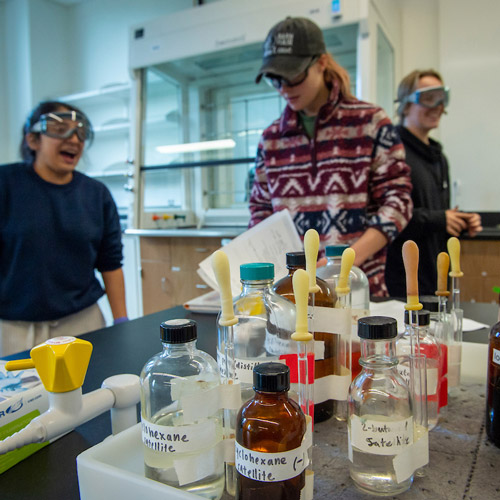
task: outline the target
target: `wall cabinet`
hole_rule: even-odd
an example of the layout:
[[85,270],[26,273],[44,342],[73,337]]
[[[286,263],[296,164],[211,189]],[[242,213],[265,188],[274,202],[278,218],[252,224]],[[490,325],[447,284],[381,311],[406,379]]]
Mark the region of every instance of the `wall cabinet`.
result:
[[160,311],[183,303],[193,298],[208,292],[210,289],[198,275],[196,271],[200,262],[221,247],[221,238],[209,237],[141,237],[140,244],[142,275],[143,313],[148,314]]
[[474,240],[461,240],[461,268],[465,275],[460,280],[461,301],[489,302],[496,302],[499,296],[492,291],[492,286],[500,286],[500,240],[484,240],[474,239]]

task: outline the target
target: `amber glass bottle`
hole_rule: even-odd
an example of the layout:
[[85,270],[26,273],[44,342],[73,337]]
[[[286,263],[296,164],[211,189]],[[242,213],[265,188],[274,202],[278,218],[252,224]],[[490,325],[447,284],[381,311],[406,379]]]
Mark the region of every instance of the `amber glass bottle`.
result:
[[[337,335],[329,333],[314,331],[314,340],[324,342],[324,359],[315,360],[315,380],[331,375],[340,375],[340,371],[336,358],[336,345],[338,342]],[[305,252],[291,252],[286,254],[286,263],[288,271],[288,275],[275,282],[273,290],[280,295],[295,303],[295,298],[293,290],[292,280],[294,272],[298,269],[305,269],[306,265]],[[334,413],[334,400],[329,399],[325,399],[315,390],[314,421],[316,423],[324,421],[332,417]],[[336,296],[334,292],[324,280],[317,278],[316,282],[320,289],[320,291],[314,294],[314,307],[335,307],[336,300]],[[309,306],[313,305],[313,297],[311,293],[309,296]]]
[[489,341],[488,362],[487,386],[486,403],[486,432],[490,440],[498,447],[500,447],[500,310],[499,312],[499,321],[491,329]]
[[238,414],[236,424],[236,467],[237,473],[236,500],[299,500],[305,484],[305,471],[307,452],[303,447],[303,440],[306,430],[306,419],[298,404],[287,397],[290,384],[289,367],[283,364],[270,362],[257,365],[254,369],[253,377],[255,396],[244,404]]

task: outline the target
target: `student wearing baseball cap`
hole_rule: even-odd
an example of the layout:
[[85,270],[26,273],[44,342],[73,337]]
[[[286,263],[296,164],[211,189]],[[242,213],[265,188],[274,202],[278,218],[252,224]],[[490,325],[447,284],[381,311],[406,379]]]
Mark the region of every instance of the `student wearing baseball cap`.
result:
[[352,96],[348,72],[335,61],[327,51],[321,29],[309,19],[288,17],[271,29],[264,43],[263,62],[256,79],[257,83],[263,79],[280,93],[288,104],[282,114],[263,133],[257,150],[255,178],[250,198],[250,228],[276,211],[288,208],[301,238],[310,227],[320,234],[320,250],[322,254],[326,245],[349,244],[356,252],[355,264],[363,269],[369,278],[371,295],[387,296],[384,275],[387,246],[407,224],[412,212],[410,171],[404,160],[404,149],[389,118],[380,107],[359,100]]

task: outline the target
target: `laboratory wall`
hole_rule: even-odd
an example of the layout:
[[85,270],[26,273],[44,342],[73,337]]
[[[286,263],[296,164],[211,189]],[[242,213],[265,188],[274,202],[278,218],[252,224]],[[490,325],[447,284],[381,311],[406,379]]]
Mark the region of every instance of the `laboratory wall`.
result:
[[128,48],[129,26],[179,10],[191,8],[194,0],[89,0],[75,5],[71,10],[70,21],[73,31],[71,39],[72,43],[72,69],[74,76],[74,91],[93,89],[114,83],[125,82],[131,78],[128,69]]
[[450,162],[455,196],[453,202],[465,210],[490,211],[500,211],[500,204],[498,190],[499,154],[500,130],[497,119],[500,115],[500,101],[497,96],[500,79],[500,30],[498,24],[500,17],[500,2],[496,0],[484,0],[472,2],[465,0],[440,0],[439,6],[440,28],[439,34],[440,44],[440,68],[445,79],[451,90],[451,99],[448,115],[442,120],[441,137]]

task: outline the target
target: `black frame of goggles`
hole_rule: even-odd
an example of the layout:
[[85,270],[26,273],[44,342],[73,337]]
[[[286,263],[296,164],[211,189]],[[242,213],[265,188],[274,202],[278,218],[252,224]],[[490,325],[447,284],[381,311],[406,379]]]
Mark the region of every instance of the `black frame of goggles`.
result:
[[[432,87],[426,87],[419,89],[415,90],[412,94],[408,95],[404,100],[405,103],[414,103],[426,108],[431,109],[438,106],[442,104],[446,108],[449,103],[449,99],[450,91],[449,87],[443,86],[434,86]],[[438,90],[443,90],[443,98],[437,101],[435,104],[431,105],[421,102],[421,95],[427,92],[435,91]]]
[[[303,83],[307,79],[309,70],[319,59],[322,56],[314,56],[310,62],[302,73],[302,77],[298,79],[300,80],[290,82],[289,80],[281,76],[270,73],[265,73],[263,76],[266,83],[276,90],[280,90],[284,84],[288,87],[294,87],[299,85]],[[300,72],[297,77],[301,76]]]
[[[92,125],[85,115],[76,111],[60,111],[58,112],[54,112],[46,113],[40,116],[39,120],[30,127],[29,132],[41,133],[49,137],[60,139],[66,139],[71,138],[75,132],[78,138],[81,142],[87,141],[91,143],[94,136]],[[70,128],[62,134],[57,134],[53,132],[49,132],[47,126],[48,121],[63,123],[65,118],[77,123],[76,126]]]

